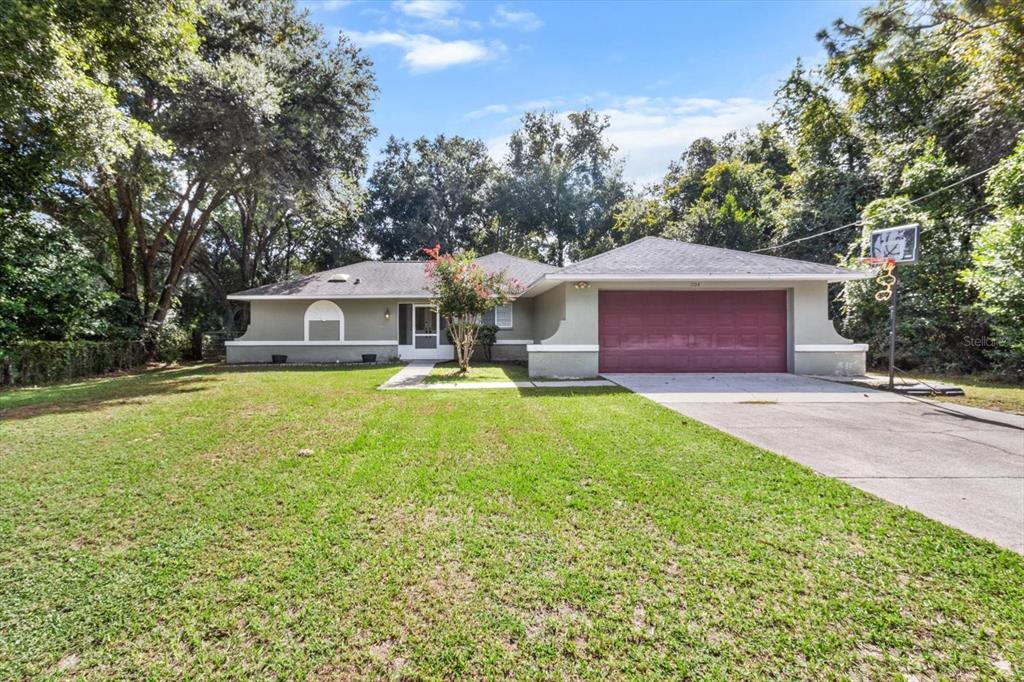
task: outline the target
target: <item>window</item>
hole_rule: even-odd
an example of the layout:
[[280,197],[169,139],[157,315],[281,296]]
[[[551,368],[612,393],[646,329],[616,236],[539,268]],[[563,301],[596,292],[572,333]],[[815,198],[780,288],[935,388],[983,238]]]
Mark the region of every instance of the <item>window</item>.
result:
[[495,325],[501,329],[508,329],[512,328],[513,324],[512,304],[497,306],[494,310]]

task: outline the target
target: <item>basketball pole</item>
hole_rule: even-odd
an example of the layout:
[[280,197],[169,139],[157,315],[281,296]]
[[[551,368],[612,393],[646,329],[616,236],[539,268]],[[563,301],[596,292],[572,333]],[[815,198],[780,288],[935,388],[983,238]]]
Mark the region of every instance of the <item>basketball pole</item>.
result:
[[894,279],[892,290],[890,316],[889,357],[889,390],[894,392],[895,355],[896,335],[896,316],[898,292],[898,280],[895,276],[896,270],[894,266],[892,272]]

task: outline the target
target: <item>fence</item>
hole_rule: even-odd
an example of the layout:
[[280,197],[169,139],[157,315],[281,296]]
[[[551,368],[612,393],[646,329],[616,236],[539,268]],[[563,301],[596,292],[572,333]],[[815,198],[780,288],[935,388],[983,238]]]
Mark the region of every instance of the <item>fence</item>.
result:
[[80,341],[34,341],[18,343],[5,351],[0,351],[0,385],[30,385],[54,382],[122,370],[130,370],[143,366],[147,360],[147,349],[142,341]]
[[201,359],[208,362],[218,362],[224,360],[226,355],[225,341],[232,340],[240,336],[240,332],[228,331],[226,332],[206,332],[202,334],[201,343]]

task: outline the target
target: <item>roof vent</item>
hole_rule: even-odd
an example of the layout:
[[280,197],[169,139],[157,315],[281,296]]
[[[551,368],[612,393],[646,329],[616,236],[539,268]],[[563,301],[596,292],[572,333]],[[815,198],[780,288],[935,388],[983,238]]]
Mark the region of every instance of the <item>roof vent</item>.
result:
[[333,274],[329,276],[328,281],[331,282],[347,282],[349,279],[349,275],[342,273],[336,273],[338,274]]

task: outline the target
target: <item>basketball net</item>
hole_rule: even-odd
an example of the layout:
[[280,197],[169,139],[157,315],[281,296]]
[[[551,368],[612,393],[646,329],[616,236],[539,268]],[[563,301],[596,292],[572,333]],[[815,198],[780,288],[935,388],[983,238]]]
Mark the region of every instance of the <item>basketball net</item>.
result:
[[879,266],[879,272],[876,280],[881,288],[874,296],[877,301],[882,302],[891,300],[893,293],[892,289],[896,281],[895,275],[893,273],[896,263],[895,259],[889,258],[882,258],[872,257],[861,259],[866,263]]

